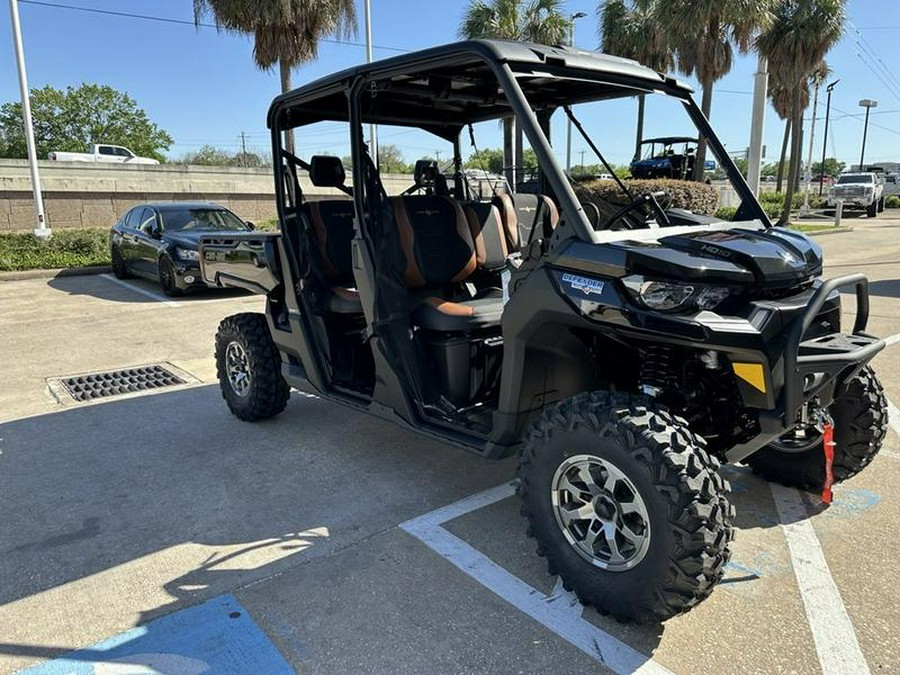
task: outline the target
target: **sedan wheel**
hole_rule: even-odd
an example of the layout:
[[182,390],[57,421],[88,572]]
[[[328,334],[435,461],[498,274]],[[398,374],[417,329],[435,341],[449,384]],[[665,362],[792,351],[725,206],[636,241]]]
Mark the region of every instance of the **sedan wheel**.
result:
[[114,276],[118,279],[125,279],[131,276],[128,271],[127,266],[123,257],[120,249],[115,245],[111,247],[111,265]]
[[175,271],[173,263],[169,258],[165,256],[159,259],[158,268],[158,276],[160,285],[165,295],[170,296],[177,296],[182,294],[182,291],[177,287]]

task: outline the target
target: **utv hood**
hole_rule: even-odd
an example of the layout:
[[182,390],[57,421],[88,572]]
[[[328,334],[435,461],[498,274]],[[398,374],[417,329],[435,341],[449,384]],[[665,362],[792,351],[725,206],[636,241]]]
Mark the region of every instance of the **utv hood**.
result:
[[[666,249],[696,257],[730,263],[751,273],[758,288],[769,290],[792,288],[822,274],[822,252],[820,246],[803,234],[782,228],[772,228],[766,231],[737,229],[717,232],[704,232],[659,238],[660,251]],[[641,264],[640,257],[651,253],[645,250],[634,259],[634,264]]]
[[718,230],[682,228],[667,237],[662,229],[655,238],[625,239],[598,245],[575,243],[567,249],[560,260],[560,264],[595,271],[603,275],[622,277],[633,273],[664,279],[743,285],[765,291],[786,290],[805,283],[822,273],[822,252],[818,244],[802,234],[781,228],[759,229],[741,228],[740,223],[731,228]]

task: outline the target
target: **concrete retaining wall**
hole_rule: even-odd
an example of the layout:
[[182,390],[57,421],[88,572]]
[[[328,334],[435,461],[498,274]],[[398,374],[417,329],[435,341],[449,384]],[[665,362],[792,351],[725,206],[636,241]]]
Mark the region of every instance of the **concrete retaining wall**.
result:
[[[172,165],[102,165],[86,163],[39,161],[47,221],[52,228],[106,227],[117,221],[125,211],[135,204],[151,201],[212,201],[227,207],[246,220],[257,222],[275,217],[274,183],[271,169],[245,169],[239,168]],[[31,183],[27,161],[0,159],[0,232],[31,231],[35,225]],[[409,175],[386,175],[382,177],[388,194],[398,194],[413,182]],[[303,191],[310,198],[344,196],[338,190],[313,187],[304,174],[300,179]],[[737,206],[737,196],[731,188],[718,185],[720,206]]]
[[[149,201],[213,201],[229,208],[246,220],[257,221],[275,218],[274,182],[271,169],[252,169],[171,165],[101,165],[85,163],[39,161],[39,167],[47,221],[52,228],[104,227],[113,224],[130,206]],[[0,232],[31,231],[35,226],[31,183],[27,161],[0,159]],[[305,176],[301,176],[301,187],[308,196],[315,198],[343,196],[338,190],[314,187]],[[384,181],[389,192],[400,192],[412,183],[411,176],[385,176]]]

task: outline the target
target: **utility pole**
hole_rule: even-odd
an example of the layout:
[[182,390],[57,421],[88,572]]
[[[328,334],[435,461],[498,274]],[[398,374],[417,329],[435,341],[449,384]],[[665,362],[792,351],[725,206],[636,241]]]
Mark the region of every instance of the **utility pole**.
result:
[[241,141],[242,151],[240,163],[241,167],[246,167],[247,154],[246,145],[246,137],[245,132],[241,131]]
[[750,142],[748,152],[747,181],[754,195],[759,195],[760,178],[762,158],[763,138],[768,80],[768,63],[766,58],[760,56],[758,60],[758,67],[754,79],[754,85],[751,130]]
[[[567,141],[566,164],[566,173],[569,174],[571,169],[572,141],[572,123],[571,119],[568,119],[567,124]],[[573,14],[569,17],[570,27],[570,47],[575,48],[575,21],[588,15],[584,12],[578,12]]]
[[581,161],[580,165],[582,169],[583,172],[584,168],[584,156],[586,151],[583,148],[580,152]]
[[[817,81],[814,92],[813,107],[810,136],[806,172],[806,176],[804,196],[804,205],[801,213],[809,214],[809,197],[812,175],[812,163],[816,121],[817,105],[820,84]],[[821,168],[820,174],[824,171],[824,164]]]
[[[365,0],[364,5],[364,15],[366,38],[366,45],[367,63],[371,63],[373,59],[372,46],[372,34],[371,19],[370,0]],[[370,155],[376,167],[378,166],[378,151],[377,126],[372,122],[369,126],[369,149]]]
[[[822,172],[824,175],[824,169],[825,165],[828,135],[830,113],[831,97],[834,87],[840,82],[840,78],[828,85],[826,89],[827,97],[826,111],[824,132],[822,156]],[[820,181],[819,192],[819,196],[822,197],[824,186],[824,181]]]
[[436,156],[436,161],[438,165],[439,169],[440,167],[440,162],[441,152],[440,150],[436,150],[435,152]]
[[27,78],[24,53],[18,9],[18,0],[9,0],[14,46],[16,54],[26,140],[27,150],[33,193],[36,220],[36,224],[33,234],[42,239],[49,239],[52,235],[51,228],[47,226],[45,218],[35,145],[30,100],[30,95]]

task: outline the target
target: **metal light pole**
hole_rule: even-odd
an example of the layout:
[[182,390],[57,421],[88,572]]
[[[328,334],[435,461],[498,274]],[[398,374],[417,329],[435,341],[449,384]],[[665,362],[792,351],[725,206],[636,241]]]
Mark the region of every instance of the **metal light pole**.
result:
[[[373,59],[372,46],[372,34],[371,21],[370,0],[365,0],[364,7],[364,15],[366,38],[366,45],[367,63],[371,63]],[[369,127],[370,133],[370,149],[370,155],[376,167],[378,166],[378,150],[377,127],[374,123],[370,123]]]
[[[566,163],[566,171],[567,175],[570,174],[571,166],[572,144],[572,123],[571,119],[568,119],[567,124],[567,140]],[[588,15],[584,12],[577,12],[569,16],[570,30],[570,47],[575,47],[575,21]]]
[[[834,87],[840,82],[840,78],[827,86],[826,90],[827,94],[826,115],[825,120],[823,144],[821,168],[824,175],[829,125],[831,97]],[[823,194],[824,186],[824,180],[820,180],[819,193],[820,198]]]
[[34,235],[43,239],[49,239],[52,233],[45,220],[44,209],[35,146],[28,84],[27,79],[17,0],[9,0],[13,38],[16,55],[19,79],[23,118],[25,129],[27,152],[32,183],[36,221],[36,225],[33,231]]
[[812,168],[813,148],[815,135],[816,117],[819,88],[819,84],[816,83],[814,94],[809,146],[806,171],[806,176],[804,196],[804,201],[802,213],[809,215],[809,195],[812,176]]
[[749,186],[755,195],[759,194],[760,177],[762,157],[763,137],[767,94],[768,74],[768,61],[761,55],[758,60],[758,67],[754,79],[754,85],[750,141],[748,153],[748,161],[747,178]]
[[864,158],[870,110],[878,105],[877,100],[867,99],[859,100],[859,105],[866,108],[866,112],[861,152],[859,168],[860,172],[864,171]]

